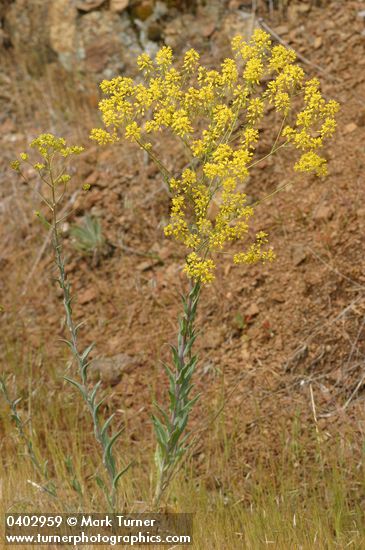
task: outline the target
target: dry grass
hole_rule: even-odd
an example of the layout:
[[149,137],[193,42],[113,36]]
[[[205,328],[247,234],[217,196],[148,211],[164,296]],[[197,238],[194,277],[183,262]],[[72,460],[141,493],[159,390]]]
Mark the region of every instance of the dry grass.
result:
[[[224,416],[220,416],[206,450],[203,463],[198,469],[195,458],[190,458],[174,483],[170,493],[171,510],[194,513],[194,548],[228,550],[238,548],[257,549],[271,547],[278,549],[364,548],[365,532],[363,517],[363,498],[365,486],[364,456],[359,443],[351,438],[329,439],[315,423],[303,426],[299,416],[293,420],[290,432],[283,432],[276,456],[269,456],[262,450],[257,452],[256,467],[248,474],[228,476],[235,449],[235,439],[240,438],[239,419],[231,433],[227,433]],[[58,364],[48,362],[45,350],[28,356],[28,361],[24,361],[25,350],[8,349],[7,364],[9,393],[23,397],[19,410],[33,441],[35,451],[42,460],[48,459],[50,476],[57,488],[57,499],[37,488],[43,481],[32,468],[23,443],[18,437],[5,402],[1,400],[1,451],[3,470],[1,481],[2,497],[2,512],[59,511],[108,511],[91,473],[98,469],[99,459],[88,418],[77,395],[61,381],[60,372],[66,358],[60,355]],[[122,480],[117,509],[148,510],[151,497],[150,481],[153,464],[148,442],[151,436],[146,429],[146,452]],[[127,430],[125,437],[118,444],[116,452],[125,461],[132,457],[133,443]],[[79,480],[84,494],[81,498],[72,487],[73,476]],[[66,463],[71,456],[74,474],[70,475]]]

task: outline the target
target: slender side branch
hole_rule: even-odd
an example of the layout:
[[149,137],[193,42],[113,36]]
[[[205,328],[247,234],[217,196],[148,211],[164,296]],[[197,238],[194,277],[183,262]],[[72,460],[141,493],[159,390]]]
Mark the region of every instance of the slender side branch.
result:
[[126,470],[118,471],[112,449],[113,445],[121,434],[124,429],[120,430],[110,438],[107,432],[113,418],[114,414],[109,417],[103,425],[101,425],[99,415],[100,406],[104,400],[97,402],[96,397],[100,384],[96,384],[94,388],[89,389],[87,381],[87,369],[90,363],[88,357],[93,347],[93,344],[87,347],[84,351],[80,352],[78,341],[78,326],[75,325],[72,313],[72,299],[70,287],[65,271],[65,265],[62,253],[62,245],[58,229],[59,221],[57,218],[58,210],[57,211],[58,201],[56,198],[55,183],[53,179],[52,169],[49,165],[49,172],[51,181],[52,207],[52,233],[56,264],[59,272],[59,277],[58,281],[63,293],[63,301],[66,318],[66,324],[70,334],[70,340],[65,341],[70,348],[73,355],[77,363],[81,379],[81,383],[67,377],[64,378],[78,389],[86,403],[93,420],[95,437],[102,449],[103,453],[103,463],[109,479],[109,486],[99,477],[96,478],[99,485],[103,490],[109,505],[112,510],[115,508],[117,483],[121,476]]

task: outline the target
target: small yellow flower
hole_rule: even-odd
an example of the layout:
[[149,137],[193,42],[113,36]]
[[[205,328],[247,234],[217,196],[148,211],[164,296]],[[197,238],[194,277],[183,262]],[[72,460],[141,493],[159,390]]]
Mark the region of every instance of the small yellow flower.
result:
[[20,170],[20,162],[19,160],[15,160],[10,163],[10,166],[13,170],[18,171]]
[[253,98],[249,103],[247,110],[247,118],[251,125],[257,122],[262,118],[264,111],[264,102],[259,98]]
[[298,162],[294,166],[295,170],[302,172],[309,172],[314,171],[317,176],[326,176],[328,172],[326,159],[322,158],[317,154],[312,151],[302,154]]
[[[59,153],[62,157],[67,157],[74,154],[79,154],[83,152],[84,148],[80,146],[66,146],[66,142],[64,138],[59,138],[51,134],[41,134],[29,144],[30,146],[37,149],[41,156],[48,158],[51,153]],[[25,154],[28,159],[28,156],[24,152],[23,158]]]
[[242,36],[240,35],[236,35],[231,41],[231,48],[233,52],[237,52],[241,50],[242,44],[244,41]]
[[249,148],[253,149],[255,146],[259,139],[259,131],[256,129],[252,127],[247,127],[249,128],[246,128],[243,134],[243,141],[246,147]]
[[339,103],[334,100],[329,100],[323,107],[322,114],[329,117],[332,116],[332,117],[338,112],[340,107]]
[[105,145],[109,143],[113,143],[115,140],[112,135],[108,132],[102,129],[92,129],[91,133],[90,134],[90,139],[97,141],[99,145]]
[[262,61],[258,58],[254,57],[248,60],[244,71],[243,76],[247,82],[254,84],[259,84],[263,76],[264,71],[264,67]]
[[209,259],[204,259],[200,257],[194,252],[193,252],[188,255],[184,269],[188,276],[197,282],[208,283],[214,280],[214,275],[213,271],[215,266],[213,260]]
[[271,45],[271,39],[269,34],[261,29],[255,29],[252,36],[251,42],[254,46],[257,52],[262,52],[269,49]]
[[65,184],[69,182],[71,178],[72,177],[68,174],[65,174],[61,176],[60,177],[58,180],[59,183],[61,183]]
[[331,137],[334,133],[337,125],[335,119],[331,118],[326,118],[320,129],[320,134],[322,138],[326,138]]
[[174,132],[179,136],[183,137],[187,134],[192,133],[193,129],[187,113],[183,108],[173,113],[172,118],[171,127]]
[[228,58],[227,57],[222,64],[222,84],[231,87],[237,82],[238,76],[238,71],[236,63],[233,59]]
[[296,59],[296,54],[294,50],[285,47],[281,45],[277,45],[272,48],[271,53],[271,57],[269,61],[269,69],[278,72],[284,68],[289,64],[294,62]]
[[217,129],[222,130],[226,127],[229,122],[231,122],[234,117],[234,115],[232,111],[227,105],[223,104],[219,104],[214,108],[212,117]]
[[141,130],[136,122],[133,122],[125,127],[125,135],[126,139],[128,139],[132,141],[136,140],[136,141],[140,139],[141,135]]
[[172,64],[173,60],[173,55],[172,50],[169,46],[164,46],[157,52],[156,57],[156,64],[160,67],[164,69],[167,69]]
[[139,69],[148,73],[152,72],[153,70],[153,64],[152,60],[148,54],[146,53],[142,53],[137,59],[137,64]]
[[241,263],[254,264],[260,261],[264,262],[268,261],[270,262],[275,259],[275,255],[271,247],[268,251],[262,251],[262,246],[267,243],[267,234],[263,232],[259,232],[256,236],[256,242],[250,246],[247,252],[243,252],[239,253],[234,256],[234,263],[239,264]]
[[194,71],[198,65],[200,57],[200,56],[196,50],[192,49],[189,49],[185,54],[184,58],[183,67],[185,71],[190,72]]
[[288,93],[286,92],[278,92],[275,97],[274,99],[274,103],[277,112],[283,112],[286,116],[289,112],[290,108],[290,97]]

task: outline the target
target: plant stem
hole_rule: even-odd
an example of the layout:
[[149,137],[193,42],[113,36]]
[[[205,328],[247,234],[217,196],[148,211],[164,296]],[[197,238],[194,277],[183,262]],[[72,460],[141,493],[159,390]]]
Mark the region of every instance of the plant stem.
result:
[[50,160],[48,166],[51,183],[51,194],[52,228],[53,246],[55,254],[55,261],[58,268],[59,276],[58,281],[63,293],[63,301],[66,318],[66,325],[70,334],[70,341],[67,342],[77,363],[81,379],[81,385],[67,377],[66,379],[78,388],[84,399],[87,405],[93,421],[94,427],[94,434],[103,451],[103,463],[106,469],[109,479],[110,486],[108,490],[103,486],[110,507],[113,511],[115,504],[117,479],[119,477],[114,458],[111,451],[111,447],[115,440],[113,436],[111,444],[105,426],[109,426],[110,418],[102,428],[99,421],[98,412],[101,402],[95,405],[95,398],[98,385],[90,391],[87,384],[87,368],[89,364],[88,355],[92,348],[91,346],[81,353],[79,349],[77,333],[78,329],[73,320],[71,303],[72,299],[70,287],[65,270],[65,264],[62,253],[62,245],[58,229],[59,220],[57,218],[59,199],[56,198],[55,181],[53,177]]
[[[156,430],[158,443],[162,458],[158,465],[158,476],[153,504],[158,507],[164,493],[169,485],[176,470],[177,464],[187,449],[184,444],[189,434],[184,432],[193,405],[199,396],[189,400],[189,393],[193,386],[190,382],[195,370],[197,358],[192,355],[192,347],[196,337],[194,324],[200,295],[200,283],[190,281],[190,289],[187,297],[183,299],[184,311],[179,323],[178,342],[177,348],[172,347],[175,367],[174,372],[168,370],[170,381],[170,400],[169,415],[163,413],[165,420],[165,439],[161,441]],[[156,419],[154,421],[156,427]]]

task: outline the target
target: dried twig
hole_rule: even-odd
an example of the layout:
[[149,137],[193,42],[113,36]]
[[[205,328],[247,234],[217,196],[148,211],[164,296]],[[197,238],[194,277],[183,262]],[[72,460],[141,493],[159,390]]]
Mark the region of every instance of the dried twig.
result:
[[322,263],[332,271],[341,277],[357,287],[358,289],[365,290],[365,286],[364,286],[345,275],[337,269],[333,267],[315,252],[311,247],[307,246],[306,248]]
[[361,323],[357,334],[355,340],[352,345],[351,349],[347,362],[345,369],[346,373],[347,372],[358,342],[360,338],[360,336],[364,328],[365,324],[365,316],[364,316]]
[[354,300],[347,306],[337,315],[324,322],[321,322],[320,326],[317,330],[313,331],[309,337],[303,342],[299,345],[291,356],[286,362],[284,368],[286,372],[288,370],[291,363],[301,351],[305,347],[307,346],[309,342],[313,340],[315,336],[316,336],[325,328],[327,328],[335,323],[344,316],[347,312],[353,308],[353,306],[362,300],[364,296],[360,296]]
[[357,385],[344,405],[343,405],[342,409],[344,412],[349,405],[364,383],[365,381],[365,373],[364,373],[361,378]]
[[316,433],[318,434],[319,433],[318,426],[318,422],[315,404],[313,391],[312,384],[309,384],[309,386],[311,402],[312,411],[316,429]]

